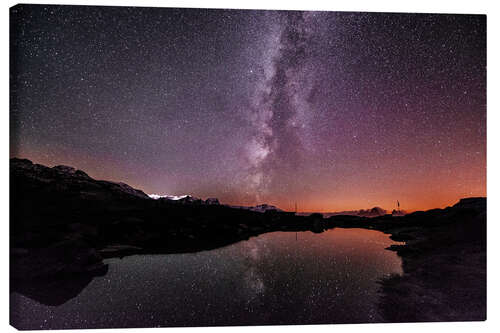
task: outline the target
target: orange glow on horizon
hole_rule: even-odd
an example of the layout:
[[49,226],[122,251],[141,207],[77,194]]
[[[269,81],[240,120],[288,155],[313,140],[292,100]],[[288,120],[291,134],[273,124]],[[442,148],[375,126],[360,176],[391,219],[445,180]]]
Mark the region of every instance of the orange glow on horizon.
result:
[[[374,207],[380,207],[390,212],[395,208],[398,199],[401,205],[400,209],[409,213],[415,211],[442,208],[456,204],[460,199],[468,197],[486,197],[486,161],[474,160],[466,170],[462,169],[451,172],[447,170],[437,170],[428,174],[426,178],[408,177],[404,183],[389,179],[380,186],[376,186],[363,180],[363,175],[341,188],[331,192],[327,186],[319,189],[312,188],[310,193],[289,193],[272,197],[264,197],[259,201],[254,200],[243,197],[228,197],[211,193],[163,193],[173,195],[188,194],[206,199],[208,197],[218,197],[222,204],[250,206],[266,203],[287,211],[295,211],[295,201],[298,207],[298,212],[310,213],[314,212],[325,213],[370,209]],[[11,153],[11,157],[27,158],[37,163],[52,167],[61,164],[72,166],[88,173],[94,179],[124,182],[149,194],[158,192],[150,187],[156,181],[152,179],[150,184],[145,184],[139,171],[147,165],[124,165],[113,161],[108,157],[97,160],[96,156],[88,156],[84,158],[76,153],[69,153],[56,157],[42,153],[43,149],[24,150],[18,156]],[[109,174],[109,170],[116,171]]]

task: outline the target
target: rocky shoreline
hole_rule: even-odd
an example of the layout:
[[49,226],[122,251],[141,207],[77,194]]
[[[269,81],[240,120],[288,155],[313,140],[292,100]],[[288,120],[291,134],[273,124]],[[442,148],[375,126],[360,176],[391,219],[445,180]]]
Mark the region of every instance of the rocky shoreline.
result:
[[393,246],[389,249],[396,251],[403,261],[403,275],[381,280],[382,296],[380,307],[384,319],[389,322],[412,322],[461,321],[479,321],[486,320],[486,200],[482,198],[462,199],[458,204],[448,209],[431,212],[425,215],[428,225],[420,228],[413,227],[390,231],[393,239],[406,242],[405,245]]
[[[390,215],[373,218],[338,215],[325,218],[320,214],[298,216],[292,213],[273,211],[259,212],[218,205],[191,203],[178,203],[167,200],[152,200],[144,193],[125,184],[94,180],[82,171],[63,166],[51,168],[36,164],[28,160],[12,159],[10,164],[11,184],[11,255],[10,267],[11,289],[45,304],[56,305],[76,296],[94,277],[105,274],[107,269],[102,259],[144,253],[181,253],[212,249],[231,244],[263,233],[275,231],[307,231],[320,232],[332,228],[364,228],[382,231],[397,241],[404,241],[405,245],[392,246],[389,250],[396,251],[403,261],[403,275],[381,280],[381,299],[380,308],[385,322],[486,320],[486,198],[467,198],[451,207],[395,217]],[[64,284],[69,278],[75,282]]]

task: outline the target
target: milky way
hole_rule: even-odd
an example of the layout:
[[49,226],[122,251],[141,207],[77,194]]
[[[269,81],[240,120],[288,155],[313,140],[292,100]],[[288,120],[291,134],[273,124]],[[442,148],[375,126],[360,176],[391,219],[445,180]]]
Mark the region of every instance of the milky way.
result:
[[296,201],[302,211],[327,211],[366,208],[378,205],[390,210],[398,199],[407,210],[447,206],[462,197],[486,195],[486,17],[479,15],[395,14],[371,13],[224,10],[22,5],[11,8],[11,156],[25,157],[46,165],[67,164],[84,170],[96,178],[122,181],[150,193],[215,197],[229,204],[256,204],[265,202],[292,210]]
[[[254,107],[256,118],[260,120],[257,124],[257,133],[255,139],[249,144],[249,160],[254,162],[251,177],[251,185],[255,185],[255,194],[268,193],[267,187],[274,187],[277,178],[275,173],[292,168],[299,174],[301,165],[300,156],[305,147],[301,142],[302,131],[306,126],[308,117],[311,112],[308,108],[307,97],[311,89],[308,75],[312,70],[307,68],[308,50],[312,36],[310,26],[311,20],[307,18],[315,13],[292,12],[283,14],[283,24],[278,41],[272,47],[277,51],[273,54],[271,76],[266,78],[265,85],[266,89],[262,91]],[[293,179],[286,179],[286,185],[292,184]]]

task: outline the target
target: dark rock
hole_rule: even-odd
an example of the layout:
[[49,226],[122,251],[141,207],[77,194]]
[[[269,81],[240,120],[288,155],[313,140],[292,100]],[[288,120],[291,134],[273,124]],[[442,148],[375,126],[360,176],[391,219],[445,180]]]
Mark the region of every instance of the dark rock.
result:
[[76,170],[75,168],[63,165],[57,165],[59,166],[55,166],[51,169],[55,170],[59,172],[71,174],[75,174]]
[[140,253],[142,250],[142,248],[134,246],[126,245],[111,245],[99,251],[100,255],[104,258],[117,257],[121,257],[132,254]]
[[391,213],[392,216],[402,216],[406,215],[406,211],[400,210],[396,210],[395,208]]
[[460,208],[473,209],[477,211],[485,211],[486,209],[486,198],[482,197],[471,197],[469,198],[465,198],[461,199],[458,203],[453,206],[455,208]]
[[205,200],[205,204],[214,205],[220,205],[220,203],[218,199],[216,198],[208,198]]
[[323,215],[320,213],[313,213],[308,216],[311,219],[315,220],[319,220],[323,219]]
[[205,202],[199,198],[197,198],[190,195],[188,195],[178,200],[176,200],[177,203],[184,204],[188,204],[199,205]]

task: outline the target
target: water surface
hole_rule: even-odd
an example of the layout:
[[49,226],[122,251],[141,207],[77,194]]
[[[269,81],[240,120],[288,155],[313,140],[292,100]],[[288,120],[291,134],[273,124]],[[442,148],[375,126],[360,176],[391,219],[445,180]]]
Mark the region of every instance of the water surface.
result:
[[376,305],[380,296],[377,281],[390,274],[402,274],[401,259],[393,252],[384,249],[395,242],[381,232],[363,229],[336,229],[319,234],[308,232],[273,232],[215,250],[186,254],[158,255],[141,255],[105,260],[110,268],[105,276],[95,278],[74,298],[59,306],[44,305],[17,293],[11,294],[11,304],[16,307],[12,318],[18,328],[46,329],[51,328],[84,328],[231,325],[334,323],[375,322],[380,320]]

